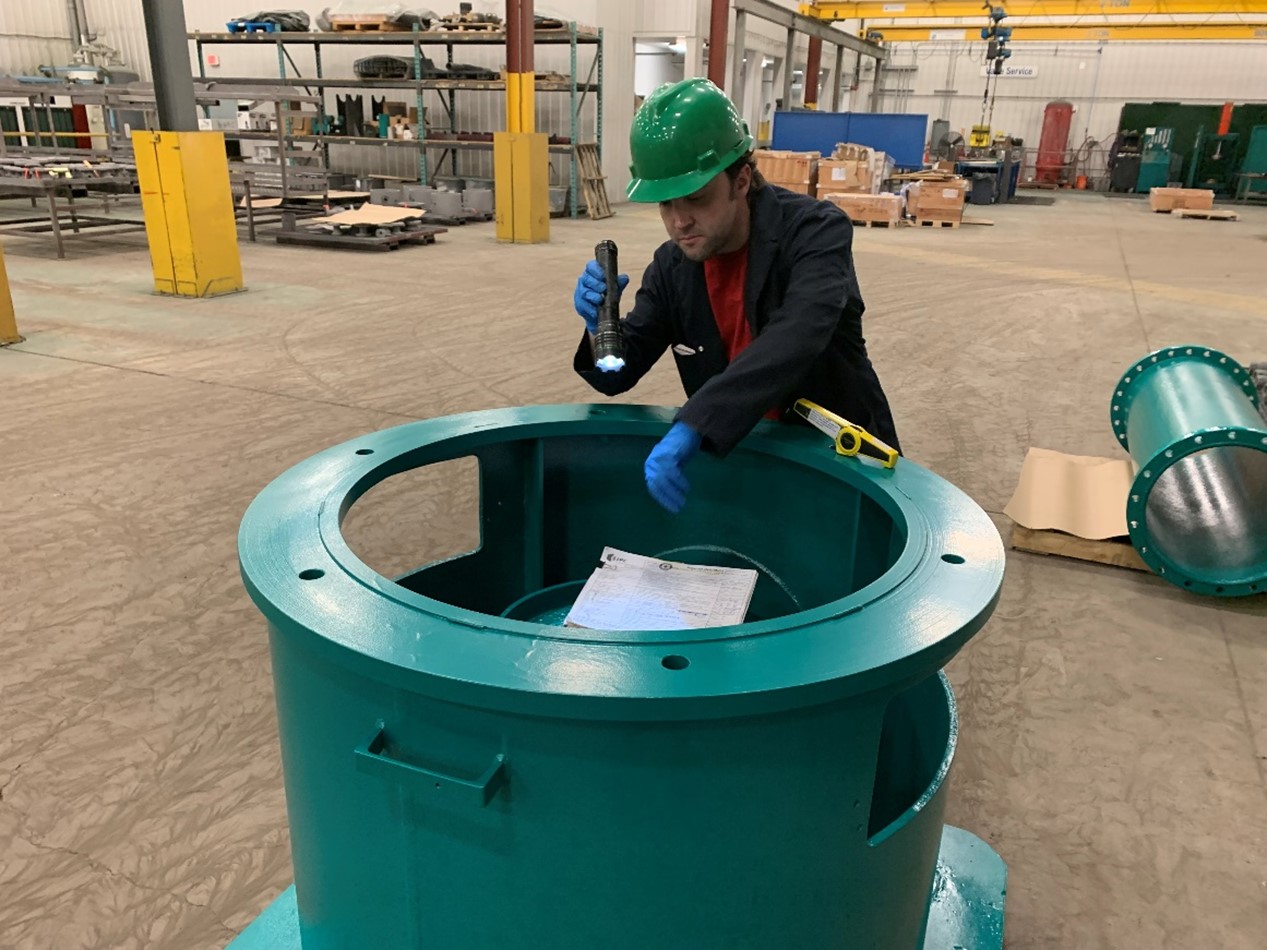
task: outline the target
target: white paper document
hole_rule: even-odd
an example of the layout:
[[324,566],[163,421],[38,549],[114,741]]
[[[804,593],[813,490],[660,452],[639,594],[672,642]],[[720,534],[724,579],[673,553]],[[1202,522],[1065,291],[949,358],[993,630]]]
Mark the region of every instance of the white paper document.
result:
[[702,566],[662,560],[629,553],[607,547],[602,551],[601,564],[588,579],[565,621],[568,626],[607,630],[669,630],[731,625],[743,622],[756,584],[756,570]]

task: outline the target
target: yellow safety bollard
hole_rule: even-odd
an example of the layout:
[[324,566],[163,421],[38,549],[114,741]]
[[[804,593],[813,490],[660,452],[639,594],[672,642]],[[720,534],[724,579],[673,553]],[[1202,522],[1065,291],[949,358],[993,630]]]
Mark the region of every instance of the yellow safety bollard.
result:
[[132,136],[156,291],[161,294],[192,297],[206,297],[244,290],[223,133],[215,132],[137,131]]
[[2,245],[0,248],[0,346],[4,346],[22,342],[24,338],[18,333],[14,308],[8,281],[7,269],[4,258]]

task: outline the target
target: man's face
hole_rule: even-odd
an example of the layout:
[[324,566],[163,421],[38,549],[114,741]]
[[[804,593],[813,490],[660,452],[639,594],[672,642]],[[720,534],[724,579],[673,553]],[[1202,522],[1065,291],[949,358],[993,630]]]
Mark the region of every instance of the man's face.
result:
[[744,166],[734,180],[723,171],[702,188],[688,196],[659,203],[660,213],[668,234],[689,260],[700,262],[718,254],[740,249],[747,240],[747,194],[751,179],[751,169]]

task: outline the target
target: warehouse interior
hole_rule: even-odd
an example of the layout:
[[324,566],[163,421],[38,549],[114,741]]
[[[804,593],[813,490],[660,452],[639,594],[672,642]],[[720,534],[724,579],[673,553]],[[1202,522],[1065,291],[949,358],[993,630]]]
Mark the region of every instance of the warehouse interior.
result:
[[[0,833],[0,948],[599,948],[1259,949],[1267,925],[1267,7],[1200,0],[925,2],[487,0],[441,8],[344,0],[257,12],[223,1],[48,0],[0,7]],[[607,397],[573,364],[598,355],[574,292],[605,240],[618,246],[624,318],[653,280],[675,200],[628,201],[645,172],[637,131],[665,86],[705,78],[723,91],[748,131],[767,188],[851,225],[852,244],[816,256],[850,262],[866,307],[861,330],[901,441],[901,458],[845,420],[833,440],[796,420],[763,421],[726,457],[701,449],[682,514],[663,512],[642,464],[687,402],[677,345],[631,390]],[[650,538],[635,555],[755,571],[752,613],[736,626],[569,629],[534,597],[577,591],[605,545]],[[505,531],[538,532],[541,550],[493,551]],[[776,584],[796,606],[766,610]]]

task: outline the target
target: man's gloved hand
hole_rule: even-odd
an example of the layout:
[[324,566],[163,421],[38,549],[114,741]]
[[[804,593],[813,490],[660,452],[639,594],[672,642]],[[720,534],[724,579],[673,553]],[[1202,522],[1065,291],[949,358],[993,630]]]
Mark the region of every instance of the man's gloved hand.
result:
[[684,505],[690,487],[682,468],[698,451],[701,441],[701,435],[682,421],[675,422],[664,438],[653,448],[644,465],[644,475],[647,487],[652,496],[662,507],[675,514],[680,512]]
[[[596,260],[590,259],[578,280],[574,296],[574,305],[577,312],[583,319],[590,334],[596,333],[598,324],[598,307],[602,300],[606,290],[606,283],[602,269]],[[629,281],[628,275],[622,274],[617,277],[618,291],[623,292]]]

